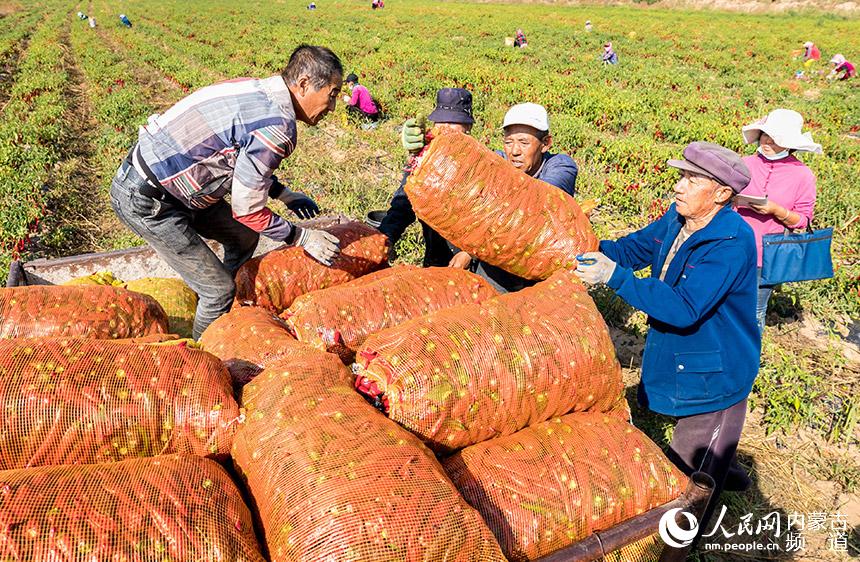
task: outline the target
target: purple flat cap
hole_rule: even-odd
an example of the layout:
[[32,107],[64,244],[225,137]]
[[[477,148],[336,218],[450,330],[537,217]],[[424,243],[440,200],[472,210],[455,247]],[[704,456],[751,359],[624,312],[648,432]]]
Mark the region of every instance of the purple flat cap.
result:
[[737,153],[722,146],[708,142],[698,141],[688,144],[683,151],[684,160],[668,159],[667,164],[678,169],[685,170],[711,178],[731,188],[737,194],[747,187],[751,178],[749,170]]

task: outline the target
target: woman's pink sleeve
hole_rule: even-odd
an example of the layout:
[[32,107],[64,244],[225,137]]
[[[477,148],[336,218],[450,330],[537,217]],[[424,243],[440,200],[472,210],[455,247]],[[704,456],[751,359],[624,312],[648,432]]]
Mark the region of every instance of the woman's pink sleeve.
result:
[[810,171],[798,190],[798,196],[790,211],[800,214],[800,220],[795,224],[789,227],[793,229],[805,228],[813,218],[816,198],[816,181],[814,176]]

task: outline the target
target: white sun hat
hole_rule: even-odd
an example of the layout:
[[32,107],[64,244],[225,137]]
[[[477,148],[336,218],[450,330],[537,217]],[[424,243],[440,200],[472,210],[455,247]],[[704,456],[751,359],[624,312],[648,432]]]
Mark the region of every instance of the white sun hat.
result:
[[549,120],[547,112],[545,108],[539,104],[527,102],[515,105],[509,109],[504,118],[502,127],[503,129],[511,125],[524,125],[532,127],[540,131],[549,131]]
[[749,144],[757,142],[762,132],[770,136],[776,144],[784,148],[821,154],[822,150],[821,145],[814,142],[810,132],[802,133],[803,119],[800,113],[787,109],[776,109],[763,118],[742,128],[742,132],[745,143]]
[[803,46],[808,48],[813,46],[813,42],[811,41],[806,41],[803,45]]
[[831,64],[841,65],[842,64],[846,61],[846,58],[841,54],[835,54],[830,61]]

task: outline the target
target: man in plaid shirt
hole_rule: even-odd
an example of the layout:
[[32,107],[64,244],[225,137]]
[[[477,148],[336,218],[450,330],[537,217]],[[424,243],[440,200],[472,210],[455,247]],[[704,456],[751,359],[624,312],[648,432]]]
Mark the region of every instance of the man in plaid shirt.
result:
[[[342,86],[343,69],[340,60],[330,49],[301,44],[292,54],[282,74],[263,79],[241,78],[211,85],[194,92],[163,113],[152,115],[139,131],[139,139],[119,168],[111,184],[111,204],[122,222],[147,241],[199,296],[193,331],[196,340],[207,326],[230,308],[235,292],[234,273],[253,254],[261,235],[301,247],[314,258],[328,266],[339,251],[337,238],[324,231],[300,228],[265,207],[269,198],[281,199],[299,218],[311,218],[320,211],[308,196],[290,190],[273,175],[280,163],[294,151],[297,140],[297,120],[313,126],[334,109]],[[217,240],[225,249],[222,263],[202,239]],[[229,194],[229,205],[223,198]]]

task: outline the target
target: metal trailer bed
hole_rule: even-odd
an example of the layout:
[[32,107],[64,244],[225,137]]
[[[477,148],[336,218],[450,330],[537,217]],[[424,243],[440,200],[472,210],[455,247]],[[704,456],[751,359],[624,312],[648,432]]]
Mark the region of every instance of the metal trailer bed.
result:
[[[109,270],[119,279],[129,281],[145,277],[177,277],[176,273],[163,262],[151,248],[146,246],[108,252],[88,254],[54,259],[39,259],[28,262],[15,261],[11,264],[6,286],[11,287],[42,284],[55,284],[103,270]],[[687,490],[678,498],[605,530],[593,534],[581,541],[539,559],[534,562],[584,562],[601,560],[611,552],[657,533],[660,519],[668,511],[678,508],[693,514],[698,520],[711,496],[714,484],[709,475],[697,473],[691,477]],[[679,562],[685,560],[691,546],[681,548],[664,547],[659,562]],[[311,220],[304,225],[318,227],[348,220],[344,217],[330,218]],[[262,238],[255,256],[268,251],[278,245]],[[676,512],[676,521],[681,528],[686,528],[686,520]],[[216,243],[213,247],[217,254],[219,250]]]

